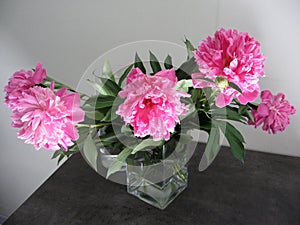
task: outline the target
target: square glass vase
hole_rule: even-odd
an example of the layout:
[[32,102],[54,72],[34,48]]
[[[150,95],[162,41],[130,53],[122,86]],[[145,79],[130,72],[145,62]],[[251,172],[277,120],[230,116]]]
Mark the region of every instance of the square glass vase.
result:
[[144,165],[143,162],[137,162],[133,165],[127,164],[126,168],[127,182],[127,192],[132,195],[149,204],[162,210],[166,208],[177,196],[187,188],[188,182],[188,170],[186,165],[180,165],[175,161],[169,160],[164,160],[163,162],[158,164],[152,165]]

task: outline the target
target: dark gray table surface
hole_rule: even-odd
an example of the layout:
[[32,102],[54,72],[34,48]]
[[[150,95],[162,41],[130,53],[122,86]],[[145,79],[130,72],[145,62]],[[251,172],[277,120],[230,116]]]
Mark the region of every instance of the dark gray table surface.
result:
[[300,158],[268,154],[251,151],[247,151],[245,163],[241,163],[232,156],[228,148],[223,147],[213,164],[205,171],[200,173],[197,169],[205,145],[200,145],[189,164],[189,187],[163,211],[152,207],[132,196],[127,194],[125,186],[108,181],[99,175],[89,167],[80,154],[73,156],[63,165],[22,205],[12,214],[4,224],[9,225],[68,225],[79,224],[90,225],[94,224],[107,225],[177,225],[222,224],[300,224]]

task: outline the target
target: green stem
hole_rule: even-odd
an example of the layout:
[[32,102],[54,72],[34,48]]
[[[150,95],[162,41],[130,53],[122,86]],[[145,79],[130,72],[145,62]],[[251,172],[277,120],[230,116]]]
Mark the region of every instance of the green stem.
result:
[[56,83],[64,86],[68,89],[73,92],[76,92],[74,89],[69,86],[58,81],[53,78],[48,76],[45,80],[46,81],[52,82],[53,81]]
[[57,84],[61,85],[65,87],[72,92],[76,92],[79,93],[81,98],[88,97],[89,97],[88,95],[81,93],[78,92],[69,86],[60,82],[53,78],[48,76],[46,79],[45,77],[45,81],[52,82],[52,81]]
[[80,127],[85,127],[94,128],[103,127],[109,125],[111,125],[111,123],[102,123],[100,124],[79,124],[75,125],[79,128]]
[[178,176],[185,182],[187,182],[187,175],[178,164],[175,164],[174,167],[176,171]]

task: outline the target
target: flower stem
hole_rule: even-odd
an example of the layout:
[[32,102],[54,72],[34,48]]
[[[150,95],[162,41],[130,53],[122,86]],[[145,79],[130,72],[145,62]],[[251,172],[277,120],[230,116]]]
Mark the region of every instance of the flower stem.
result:
[[110,123],[102,123],[98,124],[79,124],[75,125],[79,128],[80,127],[84,127],[95,128],[102,127],[112,124]]
[[[69,91],[73,92],[77,92],[77,91],[72,88],[69,86],[60,82],[53,78],[48,76],[48,77],[45,78],[45,81],[52,82],[52,81],[56,84],[58,84],[62,86],[67,88]],[[86,94],[80,93],[79,92],[77,93],[79,93],[81,98],[88,97]]]

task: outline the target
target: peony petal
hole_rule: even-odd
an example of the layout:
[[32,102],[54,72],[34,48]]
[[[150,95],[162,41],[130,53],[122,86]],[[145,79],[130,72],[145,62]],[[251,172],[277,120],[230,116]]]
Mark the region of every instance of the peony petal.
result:
[[174,68],[167,70],[163,70],[156,73],[153,77],[159,77],[166,78],[171,81],[171,87],[174,87],[176,84],[178,80],[177,79]]
[[216,98],[216,102],[215,102],[217,107],[222,108],[231,103],[233,99],[234,95],[226,95],[222,93],[219,93]]
[[255,101],[259,94],[260,93],[256,90],[252,92],[243,92],[243,94],[242,94],[237,97],[241,104],[245,104],[244,105],[248,103],[248,102],[252,102]]
[[132,68],[128,76],[127,75],[127,80],[126,85],[130,84],[131,83],[137,79],[139,78],[143,78],[145,77],[145,73],[144,75],[143,72],[138,68]]

